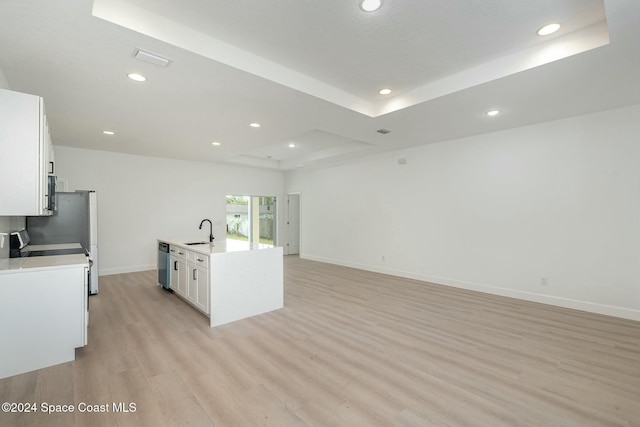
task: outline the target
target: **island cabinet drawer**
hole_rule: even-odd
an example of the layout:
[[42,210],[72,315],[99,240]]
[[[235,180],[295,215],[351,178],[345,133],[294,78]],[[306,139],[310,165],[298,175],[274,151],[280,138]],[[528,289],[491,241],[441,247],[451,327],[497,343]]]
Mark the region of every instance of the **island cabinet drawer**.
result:
[[171,245],[169,251],[170,251],[170,255],[174,257],[186,260],[187,258],[187,253],[188,251],[182,248],[175,246]]
[[200,253],[188,251],[188,261],[202,268],[207,268],[208,270],[209,262],[209,257]]

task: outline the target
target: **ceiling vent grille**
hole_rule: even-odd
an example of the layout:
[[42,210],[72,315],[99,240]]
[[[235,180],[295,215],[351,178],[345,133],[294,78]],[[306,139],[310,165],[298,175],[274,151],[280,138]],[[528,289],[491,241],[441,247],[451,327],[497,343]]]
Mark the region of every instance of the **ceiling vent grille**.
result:
[[165,68],[173,61],[169,59],[156,54],[152,53],[139,49],[134,52],[134,57],[139,60],[159,66]]

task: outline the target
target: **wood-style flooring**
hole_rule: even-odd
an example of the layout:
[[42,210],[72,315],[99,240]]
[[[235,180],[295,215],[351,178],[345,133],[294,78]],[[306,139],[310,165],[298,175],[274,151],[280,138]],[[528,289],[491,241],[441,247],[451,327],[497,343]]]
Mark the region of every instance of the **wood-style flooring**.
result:
[[[39,410],[43,404],[74,405],[74,413],[0,413],[0,426],[404,426],[640,426],[640,323],[441,286],[285,256],[285,309],[211,329],[206,317],[156,285],[155,271],[101,277],[100,293],[90,298],[89,346],[76,351],[76,361],[0,380],[0,402],[35,403]],[[79,412],[83,404],[104,406],[109,412]],[[127,408],[134,403],[136,412],[114,412],[114,405]]]

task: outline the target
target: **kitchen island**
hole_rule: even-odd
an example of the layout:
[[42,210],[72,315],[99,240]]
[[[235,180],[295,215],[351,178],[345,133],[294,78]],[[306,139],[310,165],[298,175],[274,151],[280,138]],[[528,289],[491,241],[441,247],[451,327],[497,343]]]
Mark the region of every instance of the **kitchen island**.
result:
[[212,327],[283,308],[283,247],[256,248],[249,244],[244,247],[235,247],[223,241],[210,243],[187,238],[157,239],[170,245],[170,287],[177,295],[208,316]]
[[76,254],[4,259],[0,259],[0,340],[2,347],[0,354],[0,379],[15,375],[74,360],[76,348],[85,346],[88,320],[88,289],[87,274],[90,268],[86,255]]

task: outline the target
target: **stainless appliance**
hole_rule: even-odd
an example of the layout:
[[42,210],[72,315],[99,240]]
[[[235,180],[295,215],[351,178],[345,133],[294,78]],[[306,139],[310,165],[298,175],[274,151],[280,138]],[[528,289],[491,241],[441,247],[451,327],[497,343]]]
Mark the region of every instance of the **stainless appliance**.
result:
[[56,210],[52,216],[44,217],[26,217],[26,228],[31,239],[31,244],[38,245],[51,244],[78,243],[88,252],[93,264],[91,269],[90,294],[98,294],[98,268],[99,264],[97,222],[97,196],[95,191],[77,191],[73,192],[56,192]]
[[[48,175],[48,179],[47,184],[48,191],[46,197],[47,198],[46,205],[46,209],[51,212],[56,211],[56,186],[57,180],[56,176],[52,175]],[[53,162],[50,162],[52,169],[53,167]],[[53,168],[50,172],[53,173]]]
[[165,290],[171,291],[170,286],[170,271],[168,267],[170,262],[169,244],[165,242],[158,242],[158,256],[157,260],[158,282]]
[[90,265],[93,263],[89,256],[89,252],[77,243],[67,244],[57,244],[35,245],[32,244],[29,233],[24,229],[10,233],[10,258],[23,257],[48,256],[76,254],[85,254],[89,259]]

